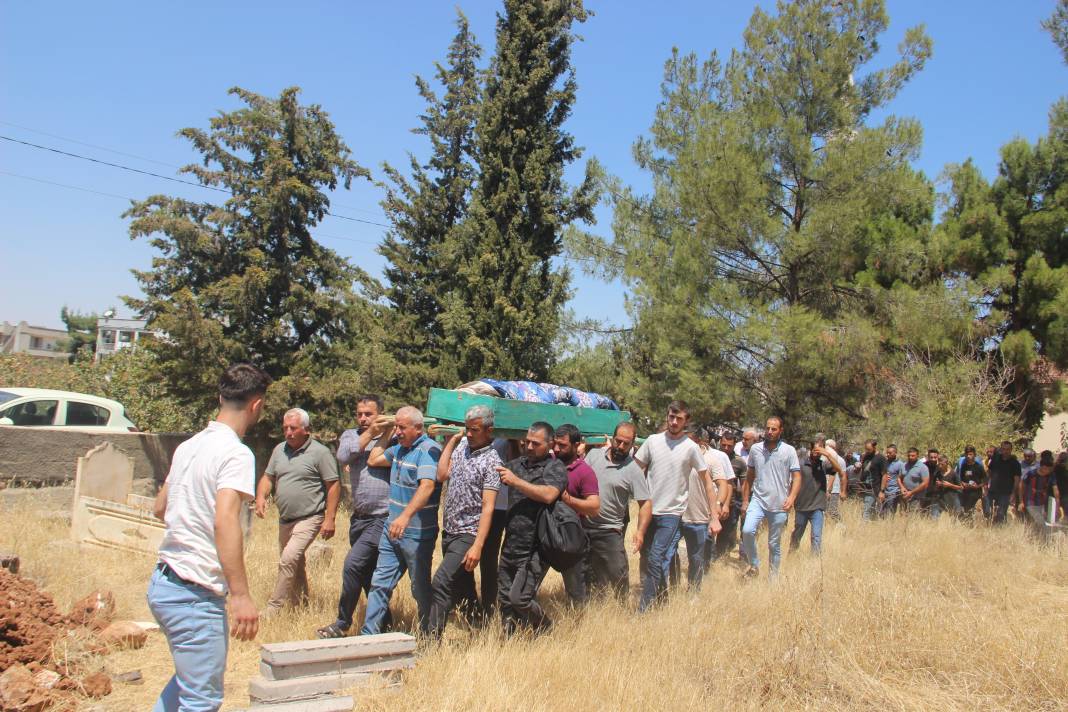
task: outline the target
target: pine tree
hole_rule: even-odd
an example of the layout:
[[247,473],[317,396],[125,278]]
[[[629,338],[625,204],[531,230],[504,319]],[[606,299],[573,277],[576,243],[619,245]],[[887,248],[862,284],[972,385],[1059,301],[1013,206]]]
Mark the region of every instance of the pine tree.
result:
[[[723,64],[714,53],[706,63],[675,52],[665,67],[664,93],[649,137],[634,146],[639,165],[653,176],[653,193],[643,197],[613,180],[605,182],[615,208],[614,240],[575,235],[572,248],[599,263],[598,271],[628,283],[634,330],[624,338],[625,354],[620,363],[621,398],[640,412],[658,412],[674,396],[690,399],[702,420],[732,420],[740,413],[754,421],[772,412],[785,415],[790,433],[813,429],[833,418],[861,421],[872,382],[895,358],[895,347],[958,346],[941,342],[970,322],[968,311],[944,308],[946,324],[927,323],[927,332],[914,326],[916,305],[945,302],[945,289],[928,265],[925,248],[932,224],[934,192],[930,181],[909,166],[919,153],[921,132],[916,121],[889,116],[877,124],[872,119],[923,65],[930,54],[930,41],[919,27],[906,31],[899,60],[886,69],[867,70],[889,21],[882,1],[778,1],[775,15],[756,9],[744,34],[744,45]],[[902,329],[921,334],[921,344],[900,345],[893,335]]]
[[453,286],[442,303],[446,350],[455,360],[458,376],[463,380],[486,376],[513,378],[544,378],[553,360],[552,347],[568,292],[569,273],[553,264],[560,254],[563,229],[576,220],[593,222],[594,189],[590,171],[578,189],[570,189],[563,180],[564,168],[582,155],[572,136],[562,128],[575,102],[576,83],[570,60],[574,23],[588,19],[581,0],[505,0],[503,14],[498,14],[495,53],[485,79],[484,99],[475,131],[478,177],[467,219],[451,233],[445,247]]
[[946,173],[951,185],[946,212],[938,232],[949,277],[974,282],[981,296],[981,318],[990,326],[1001,364],[1010,371],[1009,394],[1021,414],[1024,429],[1037,427],[1051,399],[1056,400],[1061,392],[1059,380],[1043,378],[1041,360],[1068,369],[1068,211],[1068,101],[1062,99],[1051,109],[1049,133],[1033,145],[1019,138],[1002,147],[997,179],[989,184],[971,161],[948,167]]
[[449,48],[446,66],[436,64],[436,78],[445,91],[440,99],[426,79],[416,78],[418,90],[428,106],[415,133],[427,136],[431,145],[431,156],[424,165],[410,155],[410,179],[388,164],[384,169],[392,184],[382,205],[394,226],[379,251],[388,261],[385,272],[388,283],[385,294],[393,310],[389,316],[388,350],[399,366],[393,390],[411,401],[424,397],[427,386],[452,386],[458,377],[444,343],[444,329],[441,320],[444,299],[454,283],[443,248],[447,235],[466,218],[475,174],[473,158],[474,127],[481,96],[480,77],[477,65],[481,52],[464,15],[460,12],[457,21],[458,30]]
[[[181,404],[209,412],[213,406],[216,379],[221,368],[234,359],[251,359],[277,379],[285,379],[299,363],[330,364],[336,351],[346,351],[367,324],[358,317],[370,309],[356,287],[368,277],[310,234],[329,209],[328,191],[370,174],[355,161],[322,107],[300,105],[296,88],[287,89],[275,100],[236,87],[231,90],[246,106],[211,118],[209,130],[187,128],[179,132],[203,157],[202,163],[182,170],[230,195],[220,205],[155,194],[127,210],[132,238],[147,238],[157,253],[150,270],[134,271],[145,297],[124,300],[164,336],[149,343],[169,393]],[[302,391],[290,383],[289,392]]]

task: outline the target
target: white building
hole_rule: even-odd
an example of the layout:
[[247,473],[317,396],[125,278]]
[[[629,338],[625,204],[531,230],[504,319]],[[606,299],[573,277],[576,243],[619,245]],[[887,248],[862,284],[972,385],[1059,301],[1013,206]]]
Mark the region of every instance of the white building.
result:
[[62,359],[68,359],[68,333],[64,330],[33,326],[24,321],[14,324],[4,321],[0,326],[0,353],[23,353],[35,356]]
[[136,345],[141,339],[152,333],[146,328],[147,320],[133,319],[123,319],[111,317],[98,317],[97,322],[97,337],[95,355],[96,359],[113,354],[124,348],[130,348]]

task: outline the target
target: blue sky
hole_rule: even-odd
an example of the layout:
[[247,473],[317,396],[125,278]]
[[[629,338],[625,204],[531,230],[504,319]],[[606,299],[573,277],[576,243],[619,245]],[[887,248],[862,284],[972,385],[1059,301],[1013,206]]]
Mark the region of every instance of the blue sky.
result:
[[[205,126],[211,114],[237,106],[225,91],[235,84],[266,95],[299,84],[305,102],[323,105],[357,158],[380,178],[383,160],[403,167],[408,150],[425,156],[425,140],[410,133],[423,106],[412,83],[416,73],[429,77],[455,31],[453,2],[332,2],[34,3],[0,0],[0,134],[169,176],[194,157],[175,132],[183,126]],[[0,319],[57,327],[62,305],[89,312],[122,306],[118,295],[138,292],[130,268],[149,268],[152,252],[143,241],[130,241],[122,215],[126,200],[163,192],[204,200],[215,197],[206,191],[0,141]],[[1017,135],[1032,140],[1045,133],[1048,107],[1064,92],[1068,71],[1039,22],[1051,13],[1054,0],[926,0],[887,0],[892,24],[880,43],[891,52],[909,26],[924,23],[934,42],[934,57],[891,106],[892,113],[919,118],[926,133],[919,168],[935,177],[946,163],[973,157],[988,176],[995,175],[998,147]],[[674,46],[706,56],[713,48],[725,56],[739,41],[754,5],[732,0],[679,1],[586,0],[595,16],[577,30],[585,38],[572,53],[580,90],[569,128],[586,152],[635,187],[648,185],[631,160],[631,144],[649,125],[658,99],[663,63]],[[320,240],[377,276],[384,262],[373,250],[384,231],[379,227],[328,217],[318,231]],[[578,275],[571,305],[578,314],[618,323],[625,320],[622,287]],[[334,212],[381,222],[380,189],[363,182],[334,198]],[[498,2],[480,0],[459,3],[489,57]],[[601,208],[595,230],[608,231],[611,214]],[[37,181],[66,184],[107,194],[90,193]],[[574,165],[568,174],[577,181],[582,167]]]

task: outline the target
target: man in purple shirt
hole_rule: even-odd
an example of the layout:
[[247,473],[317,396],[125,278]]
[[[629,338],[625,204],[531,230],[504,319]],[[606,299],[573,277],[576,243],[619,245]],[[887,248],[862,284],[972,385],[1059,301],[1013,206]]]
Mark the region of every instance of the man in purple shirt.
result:
[[[579,447],[582,442],[582,435],[578,428],[570,423],[559,426],[555,433],[553,450],[556,458],[568,468],[568,485],[560,499],[582,517],[597,516],[600,510],[600,503],[598,483],[595,472],[579,455]],[[573,604],[577,605],[584,604],[588,599],[585,562],[581,561],[562,574],[566,593]]]

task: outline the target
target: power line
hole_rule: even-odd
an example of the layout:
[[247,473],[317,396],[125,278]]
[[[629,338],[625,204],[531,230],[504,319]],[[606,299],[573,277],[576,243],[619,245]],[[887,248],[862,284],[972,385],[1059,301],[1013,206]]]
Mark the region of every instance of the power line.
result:
[[[92,189],[84,187],[37,178],[7,171],[0,170],[0,174],[37,183],[109,197],[136,202],[138,200],[131,197]],[[316,231],[313,237],[318,238],[327,238],[371,246],[378,246],[378,242],[354,238]]]
[[[90,143],[10,122],[0,120],[0,124],[37,134],[92,148],[165,166],[176,169],[182,169],[179,165],[159,160]],[[341,208],[345,208],[372,215],[381,216],[381,212],[333,201],[333,205]]]
[[[0,135],[0,139],[56,154],[87,161],[131,172],[149,176],[164,180],[232,195],[232,191],[225,189],[172,177],[120,164],[61,150],[53,147],[45,146],[7,136]],[[387,224],[343,215],[324,210],[325,215],[362,224],[367,224],[389,229],[391,226]]]
[[82,187],[41,179],[5,171],[0,171],[0,175],[4,175],[34,182],[44,184],[85,192],[108,197],[112,197],[136,202],[135,199],[126,196],[104,192]]

